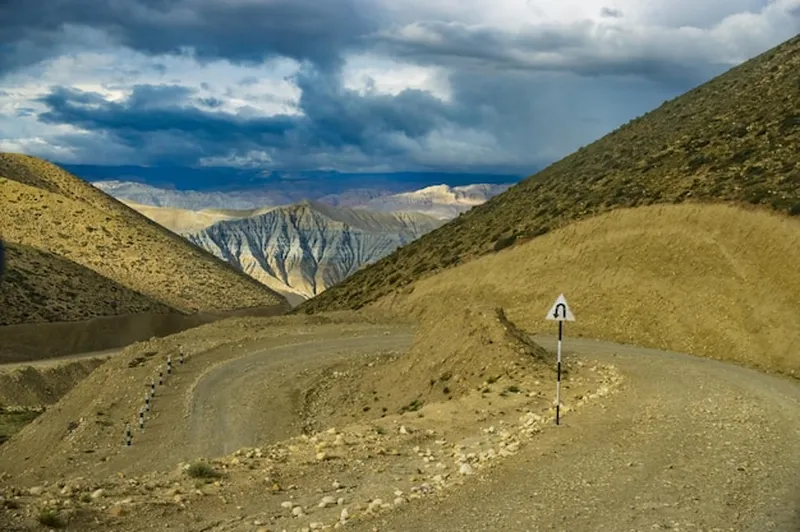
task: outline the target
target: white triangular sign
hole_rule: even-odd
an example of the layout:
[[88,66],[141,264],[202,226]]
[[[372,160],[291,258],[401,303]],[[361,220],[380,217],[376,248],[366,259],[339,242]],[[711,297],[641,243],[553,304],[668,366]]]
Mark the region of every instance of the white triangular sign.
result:
[[557,321],[575,321],[575,318],[571,311],[563,294],[561,294],[557,299],[548,313],[545,319]]

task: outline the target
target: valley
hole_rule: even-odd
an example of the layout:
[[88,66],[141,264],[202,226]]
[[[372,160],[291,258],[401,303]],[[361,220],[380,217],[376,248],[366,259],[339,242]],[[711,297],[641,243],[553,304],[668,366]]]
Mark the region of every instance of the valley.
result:
[[[0,531],[31,532],[45,529],[203,532],[410,531],[649,530],[795,532],[800,529],[800,215],[799,36],[794,37],[649,112],[510,187],[450,185],[358,196],[358,204],[316,199],[277,205],[146,204],[143,197],[115,198],[51,162],[20,154],[0,154],[0,216],[9,262],[0,289]],[[562,293],[576,320],[556,323],[548,311]]]

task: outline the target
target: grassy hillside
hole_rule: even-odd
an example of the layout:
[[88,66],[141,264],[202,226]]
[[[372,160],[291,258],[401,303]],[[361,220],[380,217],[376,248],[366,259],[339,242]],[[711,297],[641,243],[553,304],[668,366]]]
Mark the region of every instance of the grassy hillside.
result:
[[88,183],[41,159],[17,154],[0,154],[0,226],[9,245],[7,277],[1,286],[0,325],[52,321],[74,321],[93,317],[144,312],[219,310],[267,306],[285,307],[285,300],[274,292],[95,188]]
[[527,331],[556,334],[555,323],[544,318],[558,294],[564,292],[577,321],[566,324],[567,350],[570,336],[578,335],[729,360],[756,367],[800,376],[800,220],[764,211],[723,205],[697,205],[683,204],[621,209],[572,224],[502,253],[486,256],[416,283],[411,294],[389,296],[372,305],[382,310],[389,309],[435,322],[477,304],[503,307],[510,319]]
[[748,203],[796,216],[800,213],[800,35],[636,119],[590,145],[583,148],[362,271],[296,308],[295,312],[315,312],[346,308],[357,308],[439,271],[540,235],[579,219],[614,209],[661,203],[702,202]]

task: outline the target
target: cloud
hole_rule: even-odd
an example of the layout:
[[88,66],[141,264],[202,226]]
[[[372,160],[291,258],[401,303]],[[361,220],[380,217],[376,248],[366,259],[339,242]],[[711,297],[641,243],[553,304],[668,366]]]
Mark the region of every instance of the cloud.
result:
[[339,62],[341,50],[371,29],[370,20],[364,16],[366,0],[227,0],[223,2],[212,0],[61,0],[43,9],[37,3],[24,0],[6,0],[0,7],[0,65],[0,72],[50,57],[70,48],[85,49],[93,44],[84,35],[87,28],[95,32],[97,41],[103,35],[106,43],[129,48],[154,56],[186,53],[203,60],[225,58],[235,63],[258,64],[266,59],[281,57],[312,61],[321,66]]
[[800,0],[556,0],[229,0],[60,0],[44,11],[23,0],[6,0],[0,7],[0,149],[25,151],[66,162],[145,164],[233,164],[297,170],[317,168],[348,170],[445,169],[525,173],[559,158],[617,126],[800,31]]

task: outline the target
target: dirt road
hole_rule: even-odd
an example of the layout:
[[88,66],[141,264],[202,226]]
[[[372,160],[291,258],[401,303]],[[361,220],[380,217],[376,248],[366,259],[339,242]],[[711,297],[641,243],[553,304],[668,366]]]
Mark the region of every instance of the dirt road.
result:
[[213,367],[199,381],[190,393],[189,418],[189,431],[193,455],[199,456],[221,456],[241,448],[289,438],[299,433],[298,420],[302,401],[299,392],[303,387],[303,375],[318,365],[331,363],[331,359],[337,355],[370,354],[386,350],[406,351],[412,343],[413,333],[393,334],[370,335],[354,338],[339,338],[284,346],[253,353]]
[[[627,378],[623,389],[603,403],[590,405],[569,416],[561,427],[543,432],[538,443],[503,462],[498,468],[439,501],[429,500],[415,502],[374,521],[347,527],[357,531],[534,531],[543,530],[576,531],[714,530],[744,532],[800,532],[800,387],[799,383],[706,359],[585,340],[567,339],[565,350],[616,364]],[[552,338],[538,338],[543,345],[553,348]]]

